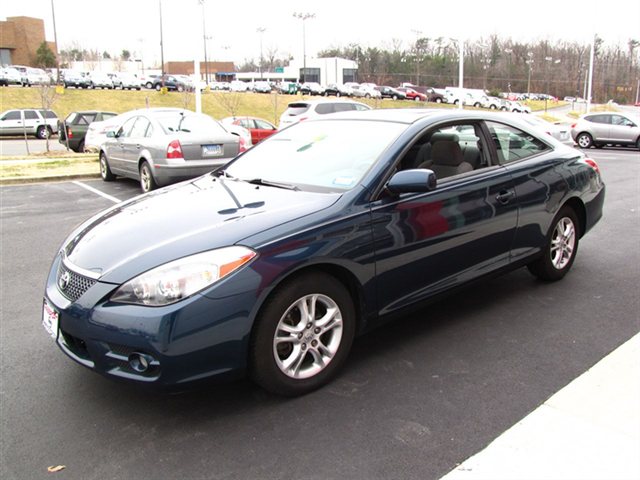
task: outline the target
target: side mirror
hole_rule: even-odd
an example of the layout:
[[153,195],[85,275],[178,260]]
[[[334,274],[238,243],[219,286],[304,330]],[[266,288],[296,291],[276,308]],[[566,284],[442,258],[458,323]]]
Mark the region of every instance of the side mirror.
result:
[[433,171],[426,169],[411,169],[400,171],[394,174],[387,184],[387,190],[395,194],[428,192],[434,190],[437,185],[436,175]]
[[116,132],[111,130],[110,130],[106,132],[106,137],[109,138],[115,138],[116,136]]

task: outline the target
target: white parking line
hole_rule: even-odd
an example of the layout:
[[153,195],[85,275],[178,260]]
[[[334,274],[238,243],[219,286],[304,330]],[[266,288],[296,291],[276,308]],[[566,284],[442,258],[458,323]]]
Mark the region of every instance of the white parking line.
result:
[[72,183],[100,196],[115,203],[119,203],[123,201],[122,200],[107,194],[101,191],[83,183],[79,181],[73,181],[70,183]]

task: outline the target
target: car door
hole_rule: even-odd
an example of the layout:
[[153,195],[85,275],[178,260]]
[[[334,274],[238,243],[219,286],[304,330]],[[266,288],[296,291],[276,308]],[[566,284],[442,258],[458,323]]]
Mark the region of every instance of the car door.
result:
[[[276,127],[265,121],[260,119],[254,119],[255,124],[255,128],[252,132],[252,138],[254,144],[270,136],[276,132]],[[253,139],[254,135],[256,139]]]
[[626,143],[635,143],[638,136],[638,128],[636,123],[621,115],[612,114],[611,118],[610,139],[615,142]]
[[495,147],[497,160],[506,170],[513,180],[518,201],[518,227],[511,251],[511,261],[514,262],[527,257],[536,252],[546,241],[547,227],[541,224],[541,219],[549,218],[549,211],[553,211],[565,198],[567,187],[566,180],[563,174],[563,169],[558,168],[558,155],[574,155],[571,151],[563,153],[556,152],[554,148],[533,135],[517,128],[493,120],[485,124]]
[[144,147],[146,134],[150,124],[149,120],[143,116],[139,116],[134,119],[135,121],[127,137],[123,139],[122,145],[123,151],[123,167],[126,172],[132,176],[138,175],[138,161],[140,158],[141,152]]
[[15,135],[23,133],[23,118],[21,110],[12,110],[5,113],[0,120],[0,133],[3,135]]
[[108,140],[105,144],[108,159],[111,170],[115,173],[126,174],[127,172],[127,167],[125,150],[125,146],[132,128],[137,118],[134,116],[123,123],[123,124],[118,130],[114,138]]
[[597,114],[587,118],[591,123],[591,129],[593,133],[593,137],[594,141],[611,141],[611,115],[607,114]]
[[39,114],[34,110],[23,110],[24,120],[24,125],[27,132],[28,133],[32,134],[36,132],[39,126],[44,124],[44,122]]
[[[372,229],[376,255],[376,270],[380,285],[386,286],[378,290],[380,314],[387,314],[508,264],[517,223],[517,202],[512,175],[491,156],[487,139],[478,122],[449,124],[444,128],[431,129],[421,135],[398,163],[397,169],[430,168],[440,177],[436,189],[426,193],[411,193],[394,196],[383,192],[371,203]],[[438,174],[441,163],[458,163],[453,169],[464,167],[460,173]]]

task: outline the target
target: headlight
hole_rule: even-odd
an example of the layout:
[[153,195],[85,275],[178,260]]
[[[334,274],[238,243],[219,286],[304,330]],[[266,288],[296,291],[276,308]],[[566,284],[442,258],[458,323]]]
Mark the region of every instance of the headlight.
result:
[[248,262],[257,255],[253,250],[240,246],[232,246],[182,258],[157,267],[138,276],[122,285],[111,298],[113,302],[154,306],[162,306],[171,304],[188,297],[204,289],[233,272]]

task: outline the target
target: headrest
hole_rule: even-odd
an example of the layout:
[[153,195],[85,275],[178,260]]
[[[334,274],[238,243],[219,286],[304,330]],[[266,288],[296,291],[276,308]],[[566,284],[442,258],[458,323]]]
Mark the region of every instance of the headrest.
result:
[[436,132],[431,135],[430,140],[432,144],[436,142],[437,141],[445,141],[443,140],[457,142],[459,141],[459,137],[458,135],[454,133],[442,132]]
[[431,157],[434,165],[459,166],[464,160],[463,152],[458,142],[445,140],[435,142],[432,146]]

